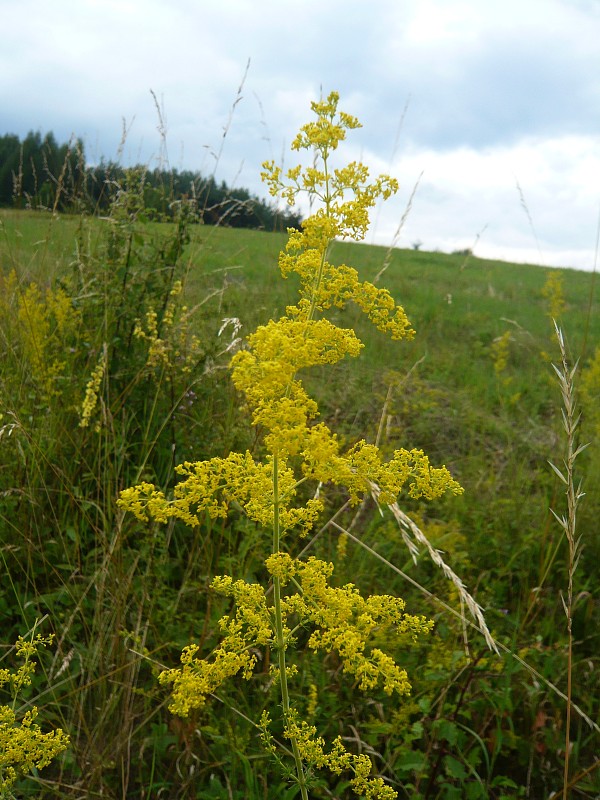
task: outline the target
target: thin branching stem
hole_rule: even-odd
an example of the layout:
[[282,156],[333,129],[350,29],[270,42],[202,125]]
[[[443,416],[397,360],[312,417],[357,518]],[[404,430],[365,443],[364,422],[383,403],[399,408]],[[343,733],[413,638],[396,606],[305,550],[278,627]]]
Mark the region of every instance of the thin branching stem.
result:
[[[274,618],[280,687],[284,720],[285,724],[289,723],[290,702],[287,682],[286,659],[286,642],[284,634],[281,604],[281,579],[274,574],[273,579],[273,586]],[[276,453],[273,458],[273,553],[278,553],[280,548],[279,495],[278,488],[278,458]],[[306,781],[302,760],[296,738],[292,736],[290,737],[295,765],[297,778],[301,793],[302,800],[308,800]]]

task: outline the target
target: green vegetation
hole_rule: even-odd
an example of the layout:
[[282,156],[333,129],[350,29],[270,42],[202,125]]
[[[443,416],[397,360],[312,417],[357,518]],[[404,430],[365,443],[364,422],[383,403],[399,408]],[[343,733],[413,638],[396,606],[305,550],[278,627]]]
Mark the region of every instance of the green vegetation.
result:
[[285,231],[287,227],[300,225],[300,216],[288,209],[282,211],[242,188],[228,187],[224,181],[219,184],[213,175],[207,176],[188,170],[181,171],[161,166],[151,169],[141,165],[127,169],[116,162],[102,162],[94,167],[86,163],[83,141],[79,140],[59,145],[51,131],[42,138],[41,132],[29,132],[23,141],[11,133],[0,137],[0,207],[104,214],[110,208],[115,191],[132,190],[131,183],[137,183],[143,199],[145,216],[161,220],[172,220],[176,215],[177,203],[192,198],[200,218],[205,224],[244,228]]
[[[266,711],[275,723],[281,698],[268,670],[278,650],[258,649],[251,679],[231,678],[182,720],[169,712],[170,693],[156,678],[162,670],[179,669],[181,650],[193,642],[204,656],[220,643],[219,619],[234,612],[233,598],[210,587],[217,574],[254,584],[266,581],[271,536],[234,507],[227,519],[201,516],[197,524],[143,522],[117,507],[121,491],[146,481],[171,496],[176,464],[262,451],[241,396],[231,387],[228,366],[241,336],[282,315],[297,298],[299,278],[280,279],[276,265],[286,235],[199,224],[194,198],[175,203],[173,222],[160,222],[145,209],[146,195],[134,171],[101,220],[92,216],[0,210],[0,604],[5,658],[12,663],[10,646],[43,619],[41,634],[55,634],[28,686],[20,686],[18,720],[35,705],[40,734],[63,731],[70,744],[40,771],[31,763],[11,789],[18,798],[293,798],[300,792],[273,764],[264,746]],[[341,487],[328,494],[316,533],[289,545],[292,558],[311,556],[334,565],[334,588],[353,583],[363,594],[402,596],[409,611],[435,620],[434,632],[409,648],[386,635],[379,644],[409,674],[411,696],[391,698],[377,686],[358,692],[335,651],[317,659],[308,652],[308,633],[297,631],[297,674],[290,684],[291,702],[328,742],[341,739],[348,753],[369,756],[374,772],[402,798],[433,800],[562,797],[593,798],[600,792],[599,733],[594,724],[600,683],[597,519],[600,515],[598,428],[600,319],[593,275],[423,252],[335,242],[328,260],[357,267],[361,279],[385,287],[405,309],[417,336],[395,344],[369,325],[355,306],[332,310],[334,324],[355,331],[366,347],[359,358],[310,368],[302,378],[308,394],[319,396],[320,420],[338,431],[344,449],[365,438],[389,458],[399,448],[424,450],[435,465],[446,465],[465,493],[424,503],[405,494],[381,512],[372,496],[351,508]],[[436,549],[482,607],[499,655],[472,625],[461,588],[430,558]],[[580,427],[570,424],[570,449],[591,442],[572,462],[562,419],[566,382],[582,387]],[[548,461],[587,493],[577,506],[577,531],[561,528],[551,511],[571,522],[563,483]],[[310,797],[350,797],[349,775],[321,777]],[[568,675],[572,676],[568,771],[564,779]],[[568,343],[566,374],[550,315],[555,315]],[[281,723],[268,734],[285,744]],[[413,560],[406,538],[421,552]],[[560,382],[550,363],[562,366]],[[0,705],[15,703],[10,691]]]

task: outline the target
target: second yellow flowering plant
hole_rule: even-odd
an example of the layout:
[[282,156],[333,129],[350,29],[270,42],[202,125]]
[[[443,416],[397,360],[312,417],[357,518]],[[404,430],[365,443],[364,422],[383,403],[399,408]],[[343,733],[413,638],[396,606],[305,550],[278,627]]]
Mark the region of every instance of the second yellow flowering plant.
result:
[[[143,520],[177,518],[192,526],[199,524],[202,514],[225,518],[231,505],[242,508],[249,518],[272,532],[271,555],[265,560],[271,583],[267,587],[224,576],[214,578],[212,588],[235,601],[235,614],[220,619],[221,642],[209,658],[200,658],[196,644],[184,648],[180,667],[162,672],[161,683],[172,686],[171,711],[184,716],[206,704],[207,697],[231,676],[252,677],[259,649],[271,649],[277,656],[270,669],[280,685],[283,733],[289,741],[301,798],[307,800],[310,774],[313,769],[327,769],[336,774],[349,770],[352,788],[359,797],[392,799],[397,793],[379,777],[371,777],[372,765],[367,755],[347,752],[340,737],[328,746],[292,703],[288,685],[295,671],[289,655],[299,628],[309,631],[308,648],[314,651],[336,652],[346,673],[351,674],[362,691],[380,687],[388,694],[406,695],[411,690],[406,673],[386,652],[371,643],[376,629],[378,642],[392,635],[409,642],[430,631],[431,621],[405,613],[403,600],[383,594],[363,598],[352,584],[337,589],[329,584],[334,565],[312,558],[293,558],[295,533],[303,537],[311,531],[324,507],[319,492],[300,503],[298,490],[310,482],[342,486],[355,504],[377,483],[381,502],[393,503],[404,488],[411,497],[433,499],[447,492],[463,491],[445,468],[433,468],[422,451],[398,449],[387,462],[376,446],[361,440],[346,450],[328,426],[318,420],[318,406],[306,391],[299,376],[302,370],[358,356],[363,346],[353,330],[339,327],[325,316],[332,307],[342,308],[351,301],[358,306],[378,329],[399,340],[414,335],[408,319],[387,290],[359,280],[356,270],[328,262],[329,247],[335,238],[363,239],[369,223],[369,211],[379,198],[387,199],[398,189],[395,179],[383,175],[370,182],[368,168],[357,161],[335,170],[330,158],[349,130],[359,127],[357,119],[338,110],[338,94],[332,93],[324,100],[311,104],[316,120],[302,127],[291,147],[315,152],[314,166],[283,171],[271,162],[264,164],[263,178],[273,194],[293,204],[302,191],[321,203],[319,209],[303,223],[302,230],[292,230],[278,263],[284,277],[294,272],[300,277],[300,297],[280,319],[259,327],[232,360],[232,380],[251,410],[252,422],[263,434],[264,457],[259,461],[249,452],[180,465],[176,470],[182,478],[170,499],[148,482],[122,492],[120,504]],[[263,742],[279,761],[280,755],[270,733],[271,717],[265,712],[260,720]]]
[[32,632],[28,638],[19,637],[15,647],[16,655],[23,663],[15,670],[0,666],[0,689],[8,690],[12,698],[12,703],[0,705],[0,800],[14,800],[13,788],[19,779],[45,767],[69,746],[69,737],[60,727],[44,733],[37,722],[38,710],[37,706],[31,706],[25,711],[19,709],[21,692],[31,685],[39,649],[52,642],[53,635],[44,637],[40,634]]

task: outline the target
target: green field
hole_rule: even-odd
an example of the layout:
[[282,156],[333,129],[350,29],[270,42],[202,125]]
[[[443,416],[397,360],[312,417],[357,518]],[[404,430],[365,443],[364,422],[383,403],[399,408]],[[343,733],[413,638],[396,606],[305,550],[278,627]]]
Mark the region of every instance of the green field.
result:
[[[228,375],[230,326],[218,337],[223,319],[238,318],[244,337],[295,302],[295,279],[282,280],[276,263],[286,235],[191,224],[188,238],[179,238],[174,223],[137,222],[117,210],[109,220],[0,210],[0,504],[2,667],[14,664],[11,645],[43,618],[41,632],[56,634],[18,708],[39,707],[41,728],[63,727],[72,743],[51,765],[18,783],[15,796],[49,798],[293,798],[294,790],[265,755],[255,728],[262,710],[278,704],[262,660],[251,682],[232,679],[204,709],[181,721],[167,710],[168,692],[156,680],[158,668],[176,666],[182,646],[196,640],[207,653],[216,643],[216,621],[229,607],[207,587],[215,574],[261,580],[269,545],[260,529],[241,515],[197,525],[141,523],[116,507],[118,492],[145,479],[171,492],[176,464],[260,447]],[[358,359],[312,369],[303,380],[319,401],[321,416],[348,445],[365,438],[389,454],[399,447],[423,449],[435,466],[446,465],[465,493],[426,503],[401,496],[398,504],[417,524],[485,610],[487,625],[505,649],[490,654],[482,636],[449,613],[439,601],[462,613],[456,589],[423,551],[415,565],[392,515],[381,515],[371,498],[352,510],[339,488],[329,494],[320,534],[291,546],[335,563],[337,585],[352,581],[361,591],[401,595],[411,612],[436,619],[431,640],[396,654],[414,686],[411,697],[398,702],[376,691],[359,696],[333,656],[316,661],[305,646],[298,658],[298,702],[317,687],[312,721],[328,740],[342,734],[348,747],[366,753],[400,797],[424,800],[540,798],[563,792],[565,709],[567,682],[567,629],[562,597],[567,593],[568,553],[565,537],[551,511],[566,513],[565,491],[548,461],[562,468],[566,445],[559,383],[552,367],[561,357],[550,313],[554,302],[564,334],[583,413],[576,439],[591,443],[575,462],[585,493],[576,520],[583,547],[575,575],[573,690],[570,767],[572,797],[600,797],[599,735],[579,714],[598,720],[600,600],[598,584],[600,498],[599,403],[600,304],[594,275],[453,255],[335,242],[330,261],[355,267],[362,278],[386,287],[405,310],[417,334],[412,341],[393,342],[367,325],[355,306],[331,313],[336,324],[354,329],[365,345]],[[334,778],[315,789],[314,797],[349,797],[346,783]],[[82,410],[94,368],[105,364],[87,423]],[[325,522],[334,520],[395,566],[396,571]],[[160,337],[153,335],[147,312],[158,313]],[[400,569],[424,588],[429,596],[397,574]],[[173,301],[173,322],[164,322]]]

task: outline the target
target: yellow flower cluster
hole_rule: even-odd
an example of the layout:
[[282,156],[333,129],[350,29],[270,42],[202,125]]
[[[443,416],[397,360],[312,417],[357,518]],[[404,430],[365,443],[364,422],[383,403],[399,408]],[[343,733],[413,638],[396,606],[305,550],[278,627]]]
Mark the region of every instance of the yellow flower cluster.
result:
[[382,638],[388,630],[398,638],[414,641],[431,630],[433,623],[425,618],[404,614],[405,602],[399,598],[387,595],[373,595],[364,599],[352,583],[340,588],[329,587],[328,580],[333,571],[333,565],[312,557],[307,561],[290,561],[288,568],[290,578],[295,575],[301,588],[299,592],[284,599],[282,603],[284,617],[295,613],[305,624],[310,623],[315,629],[308,641],[308,646],[315,651],[337,652],[343,664],[344,672],[350,673],[358,680],[360,689],[366,691],[381,686],[386,693],[409,694],[410,688],[406,671],[397,666],[391,657],[378,648],[365,652],[368,640],[376,630]]
[[320,157],[324,169],[294,167],[286,173],[286,182],[282,181],[282,170],[272,162],[265,162],[262,177],[268,184],[273,195],[281,195],[293,204],[300,192],[305,192],[322,201],[323,206],[304,222],[301,231],[290,230],[285,251],[280,254],[279,265],[284,278],[292,271],[299,275],[302,282],[300,303],[288,310],[288,314],[306,322],[312,320],[315,312],[335,306],[341,308],[351,301],[355,302],[379,329],[389,333],[397,340],[414,334],[402,307],[396,306],[388,291],[359,281],[357,271],[344,265],[334,266],[327,261],[327,251],[334,238],[364,239],[369,223],[369,211],[380,197],[386,199],[398,189],[398,181],[383,174],[370,183],[368,167],[355,161],[343,168],[330,171],[327,164],[329,155],[345,137],[346,129],[360,127],[356,119],[337,110],[338,94],[332,92],[326,101],[313,103],[312,108],[318,116],[318,121],[304,126],[293,144],[294,149],[314,148]]
[[5,797],[19,776],[28,774],[34,769],[41,769],[49,764],[55,756],[65,750],[69,742],[68,736],[60,729],[44,733],[35,721],[39,710],[35,707],[27,711],[19,721],[10,706],[2,705],[0,711],[0,797]]
[[181,657],[182,667],[160,672],[159,681],[162,685],[173,684],[172,697],[169,707],[172,713],[186,718],[192,710],[202,708],[206,701],[206,697],[213,692],[227,679],[242,671],[246,677],[250,676],[254,664],[253,657],[247,652],[240,653],[227,650],[224,646],[219,647],[214,654],[214,660],[210,662],[204,659],[195,658],[198,647],[194,644],[183,649]]
[[[102,352],[87,384],[85,394],[80,413],[80,419],[79,426],[83,428],[88,427],[97,407],[102,382],[106,370],[107,362],[107,348],[105,344]],[[99,430],[99,423],[96,423],[96,430]]]
[[509,360],[511,343],[512,343],[512,333],[508,330],[503,334],[494,340],[491,346],[491,354],[494,364],[494,368],[496,375],[500,376],[507,368]]
[[[256,462],[248,451],[200,462],[186,462],[176,467],[176,472],[185,478],[176,484],[172,500],[150,483],[143,483],[120,492],[119,506],[132,512],[142,521],[152,518],[159,522],[166,522],[171,518],[179,519],[191,527],[199,525],[201,512],[206,512],[213,518],[226,518],[231,503],[240,505],[250,519],[268,528],[274,524],[273,458],[269,456],[264,463]],[[427,457],[421,450],[396,450],[389,461],[383,462],[379,449],[362,441],[353,446],[345,455],[340,454],[338,440],[322,423],[305,429],[302,453],[304,478],[344,485],[349,491],[351,502],[356,503],[373,482],[380,485],[382,502],[393,503],[403,486],[408,483],[410,497],[432,499],[448,491],[459,493],[462,489],[445,468],[432,468]],[[278,515],[281,535],[297,526],[301,535],[305,535],[313,528],[323,507],[322,499],[310,498],[302,507],[291,506],[300,483],[291,465],[278,465],[279,502]],[[298,443],[290,435],[287,444]]]
[[318,704],[318,691],[317,686],[313,683],[311,683],[308,688],[307,707],[306,713],[308,718],[313,720],[316,715]]
[[153,307],[146,312],[144,321],[137,319],[134,328],[134,337],[147,343],[148,349],[146,366],[151,372],[157,368],[167,368],[166,377],[170,378],[168,370],[178,366],[180,372],[189,373],[201,356],[202,349],[198,337],[190,333],[190,314],[187,306],[180,306],[178,298],[182,294],[183,286],[182,281],[175,281],[171,290],[161,320]]
[[73,305],[72,300],[62,288],[42,290],[35,282],[20,288],[16,273],[13,269],[6,277],[0,280],[0,320],[7,331],[14,331],[11,346],[20,346],[30,374],[42,398],[47,401],[61,394],[60,380],[64,374],[67,363],[64,358],[65,349],[76,336],[81,316]]
[[4,668],[0,668],[0,688],[9,683],[11,692],[15,697],[23,687],[31,685],[31,676],[35,670],[35,662],[33,659],[37,652],[37,648],[51,643],[53,636],[43,637],[39,634],[32,640],[26,640],[22,637],[19,637],[15,646],[17,656],[23,659],[23,664],[15,671]]
[[542,296],[546,299],[548,306],[547,315],[553,320],[558,320],[566,309],[566,303],[564,294],[563,275],[559,270],[553,269],[548,271],[546,281],[541,291]]
[[341,737],[337,737],[333,742],[329,753],[325,752],[325,742],[323,738],[317,735],[316,727],[298,719],[297,715],[293,711],[284,729],[284,735],[289,739],[296,742],[303,762],[317,769],[327,769],[337,776],[346,770],[355,773],[349,784],[357,796],[369,800],[395,800],[397,793],[380,778],[369,778],[372,767],[370,759],[364,754],[352,754],[345,749]]
[[323,318],[310,324],[295,319],[283,318],[278,322],[270,321],[267,325],[261,326],[248,339],[249,349],[237,353],[232,360],[232,379],[235,386],[244,393],[253,411],[253,424],[262,426],[267,433],[265,443],[269,452],[284,456],[295,455],[305,447],[309,430],[308,423],[319,413],[315,401],[309,398],[296,374],[300,369],[321,364],[334,364],[346,355],[358,355],[362,346],[352,330],[342,330]]
[[359,126],[354,118],[337,110],[338,95],[332,92],[326,100],[312,104],[318,120],[303,127],[293,146],[316,148],[324,168],[294,168],[287,173],[288,184],[282,182],[281,169],[266,163],[264,175],[272,191],[293,198],[302,190],[320,198],[325,206],[304,222],[301,231],[290,230],[286,252],[281,254],[280,266],[284,275],[294,270],[302,277],[301,299],[278,321],[271,320],[248,337],[248,346],[232,358],[232,382],[245,395],[255,425],[263,431],[268,458],[257,464],[249,453],[184,464],[177,471],[186,478],[177,485],[171,501],[149,483],[122,492],[120,503],[144,520],[151,516],[162,522],[173,516],[196,526],[200,510],[223,518],[233,500],[242,506],[250,518],[266,526],[273,526],[273,462],[278,461],[278,513],[282,533],[297,525],[305,534],[314,524],[322,506],[320,500],[309,500],[303,508],[292,508],[297,485],[307,479],[344,486],[355,504],[374,481],[382,488],[384,502],[393,502],[408,481],[410,496],[433,499],[448,491],[456,493],[463,491],[444,467],[435,470],[421,451],[397,450],[388,462],[383,462],[378,448],[361,441],[342,454],[337,436],[323,423],[317,423],[318,406],[305,390],[297,373],[313,366],[336,363],[346,356],[357,356],[363,346],[353,330],[340,328],[318,314],[333,306],[343,307],[349,300],[358,305],[378,328],[399,339],[414,334],[404,312],[387,291],[358,280],[356,269],[329,264],[325,255],[334,236],[363,237],[368,221],[368,210],[380,196],[386,197],[398,188],[395,181],[384,175],[369,183],[368,169],[357,162],[331,172],[327,166],[328,156],[344,138],[346,130]]
[[[313,629],[307,645],[314,651],[337,652],[343,664],[344,671],[353,675],[363,691],[381,688],[388,694],[408,695],[410,687],[405,670],[399,667],[390,656],[377,647],[368,648],[369,640],[376,634],[380,640],[392,635],[396,641],[414,641],[431,630],[433,623],[423,618],[404,613],[404,600],[388,595],[372,595],[365,599],[351,583],[339,589],[328,584],[334,565],[311,557],[308,561],[294,560],[285,552],[271,554],[266,561],[267,570],[285,585],[295,578],[299,590],[281,601],[285,647],[289,644],[293,630],[300,626]],[[277,647],[273,607],[267,605],[265,587],[221,575],[213,580],[212,589],[235,600],[235,616],[224,616],[218,623],[222,638],[211,660],[196,658],[198,646],[192,645],[185,648],[181,657],[181,667],[162,672],[159,679],[162,684],[173,684],[171,712],[186,717],[192,709],[203,708],[208,695],[229,678],[241,672],[246,679],[250,678],[256,663],[256,647]]]
[[19,719],[14,710],[15,701],[21,689],[31,684],[31,677],[36,668],[34,658],[39,647],[51,642],[52,637],[43,637],[39,634],[30,640],[19,637],[16,646],[16,653],[24,661],[15,671],[5,668],[0,669],[0,688],[8,684],[13,698],[13,705],[0,705],[0,798],[11,796],[11,788],[19,777],[25,775],[35,769],[41,769],[49,764],[54,757],[67,748],[70,738],[59,728],[44,734],[36,721],[39,710],[34,706]]
[[600,436],[600,347],[597,347],[593,357],[587,363],[582,371],[580,384],[582,405],[585,413],[584,423],[586,426],[587,435]]
[[[123,491],[118,504],[136,515],[142,522],[151,518],[164,523],[170,518],[176,518],[193,527],[200,524],[199,514],[204,511],[214,518],[226,518],[230,504],[235,503],[242,507],[249,518],[266,527],[272,527],[274,521],[273,460],[269,456],[263,464],[255,462],[251,453],[232,453],[225,458],[216,458],[201,462],[187,462],[175,468],[177,473],[186,477],[175,486],[173,499],[169,500],[153,484],[143,483]],[[323,507],[321,499],[311,499],[303,506],[295,508],[290,506],[296,493],[297,481],[292,469],[279,467],[278,472],[279,490],[287,500],[287,507],[279,507],[279,520],[282,532],[298,526],[305,532],[311,529]]]

